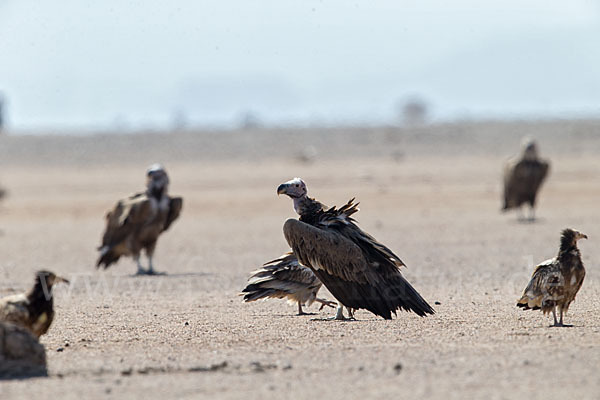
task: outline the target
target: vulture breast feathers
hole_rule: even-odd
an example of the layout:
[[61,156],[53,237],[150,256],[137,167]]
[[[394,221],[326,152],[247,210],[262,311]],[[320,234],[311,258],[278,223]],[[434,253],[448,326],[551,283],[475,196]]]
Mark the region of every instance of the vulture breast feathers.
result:
[[[359,228],[351,216],[358,211],[358,204],[351,200],[341,208],[332,207],[326,210],[315,206],[321,204],[307,196],[297,197],[292,193],[296,210],[300,215],[300,220],[290,219],[285,222],[283,230],[285,238],[302,264],[310,267],[316,275],[332,294],[344,306],[351,309],[363,308],[386,319],[391,319],[391,314],[400,309],[414,312],[421,316],[434,313],[433,309],[419,294],[401,274],[400,269],[404,264],[390,249]],[[284,193],[283,185],[278,189],[278,193]],[[300,179],[295,179],[304,184]]]
[[99,248],[101,254],[97,264],[99,266],[104,265],[105,268],[118,261],[121,256],[135,254],[147,245],[155,242],[160,234],[168,229],[173,222],[179,217],[183,202],[181,197],[168,197],[158,200],[145,193],[140,193],[120,201],[106,214],[106,228],[102,240],[102,244]]
[[527,141],[524,146],[523,154],[519,157],[509,160],[505,166],[504,173],[504,203],[503,210],[519,207],[523,204],[528,203],[531,207],[535,206],[537,194],[548,174],[550,165],[549,162],[538,157],[537,152],[537,145],[531,141]]

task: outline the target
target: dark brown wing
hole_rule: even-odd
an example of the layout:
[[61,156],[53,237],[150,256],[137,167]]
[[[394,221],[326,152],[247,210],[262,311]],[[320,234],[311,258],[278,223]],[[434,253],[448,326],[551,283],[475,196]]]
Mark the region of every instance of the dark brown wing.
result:
[[179,216],[182,208],[183,203],[183,199],[180,197],[171,197],[169,201],[169,209],[166,222],[162,231],[166,231],[171,225]]
[[524,203],[528,202],[534,206],[537,194],[549,171],[549,163],[542,160],[524,160],[512,161],[507,164],[504,175],[504,196],[505,200],[504,209],[508,209],[513,207],[517,207]]
[[364,308],[387,319],[391,319],[391,313],[395,313],[397,309],[411,310],[419,315],[432,314],[434,311],[401,274],[399,268],[403,264],[390,250],[362,231],[348,219],[339,218],[338,222],[331,220],[326,224],[316,227],[294,219],[287,220],[283,228],[286,239],[301,263],[311,268],[316,275],[338,301],[347,307],[356,309]]
[[153,212],[151,201],[143,194],[119,201],[112,210],[107,213],[106,218],[107,223],[103,237],[102,244],[99,248],[101,254],[96,266],[104,265],[105,268],[118,260],[121,255],[128,253],[126,239],[135,232],[152,216]]

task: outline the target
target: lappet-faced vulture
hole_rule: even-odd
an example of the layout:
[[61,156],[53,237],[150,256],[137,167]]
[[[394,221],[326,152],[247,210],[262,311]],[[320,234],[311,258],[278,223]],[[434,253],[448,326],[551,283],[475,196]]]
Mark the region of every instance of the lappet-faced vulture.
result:
[[[118,201],[114,208],[106,214],[106,228],[102,240],[102,245],[97,249],[101,252],[96,266],[107,268],[112,264],[118,261],[121,256],[132,256],[137,263],[137,274],[155,274],[152,259],[158,238],[179,217],[183,201],[181,197],[172,197],[168,195],[169,178],[164,168],[160,165],[154,164],[147,171],[147,188],[145,192],[136,194],[126,199]],[[148,270],[144,269],[140,262],[140,253],[144,249],[148,259]]]
[[61,282],[69,284],[68,280],[58,276],[51,272],[42,270],[37,272],[34,285],[31,290],[26,293],[8,296],[0,299],[0,321],[9,322],[26,328],[39,338],[43,334],[47,332],[54,318],[53,301],[53,294],[52,289],[54,284]]
[[[536,266],[532,276],[517,305],[525,310],[536,310],[541,309],[544,315],[552,311],[554,319],[554,326],[569,326],[563,324],[563,312],[566,312],[582,285],[585,275],[585,270],[577,244],[580,239],[587,239],[586,235],[571,229],[562,230],[559,252],[557,256]],[[556,316],[556,307],[560,313],[560,320]]]
[[286,195],[292,198],[295,210],[300,216],[299,220],[291,219],[286,221],[283,228],[284,236],[301,264],[309,267],[337,300],[339,305],[335,319],[346,319],[343,314],[343,307],[350,309],[366,309],[388,320],[398,310],[412,311],[421,316],[434,313],[433,309],[419,294],[401,274],[400,269],[404,264],[390,249],[359,228],[351,216],[359,210],[353,199],[339,209],[335,207],[327,208],[321,203],[307,196],[307,189],[303,179],[295,178],[278,186],[277,193]]
[[[509,160],[506,164],[504,170],[504,202],[502,211],[506,211],[514,208],[518,208],[520,213],[523,204],[528,204],[530,207],[529,221],[535,220],[535,209],[537,194],[549,171],[549,162],[538,157],[537,143],[528,137],[523,140],[523,148],[522,152],[519,156]],[[521,215],[519,218],[524,219]]]
[[289,303],[297,303],[298,307],[298,315],[306,315],[302,308],[303,305],[309,306],[316,301],[321,303],[321,310],[325,305],[332,306],[336,303],[330,301],[318,298],[317,294],[322,285],[321,282],[310,269],[300,264],[293,253],[288,253],[275,260],[266,263],[259,269],[253,272],[248,281],[248,285],[244,288],[240,294],[245,302],[252,302],[260,299],[275,298],[287,298]]

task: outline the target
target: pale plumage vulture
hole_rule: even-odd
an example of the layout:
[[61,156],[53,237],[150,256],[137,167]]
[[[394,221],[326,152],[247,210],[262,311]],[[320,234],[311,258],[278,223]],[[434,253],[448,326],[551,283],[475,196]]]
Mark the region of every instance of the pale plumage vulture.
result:
[[306,315],[302,308],[303,305],[309,306],[316,301],[321,303],[321,309],[325,306],[332,306],[337,303],[318,298],[317,294],[322,285],[320,281],[310,269],[300,264],[293,253],[288,253],[277,259],[267,262],[259,269],[253,272],[248,280],[248,284],[240,293],[243,297],[244,302],[252,302],[260,299],[275,298],[283,299],[287,298],[289,303],[297,303],[298,307],[298,315]]
[[419,294],[401,274],[400,269],[404,264],[390,249],[359,228],[351,216],[359,210],[353,199],[339,209],[335,207],[327,208],[315,199],[308,197],[305,183],[299,177],[278,186],[277,193],[286,195],[292,198],[295,210],[300,218],[287,220],[283,228],[284,236],[301,264],[309,267],[337,300],[339,305],[335,319],[346,319],[343,314],[343,307],[350,309],[365,309],[386,319],[391,319],[397,310],[412,311],[421,316],[434,313],[433,309]]
[[31,290],[26,293],[8,296],[0,299],[0,321],[9,322],[23,327],[29,330],[38,338],[47,332],[54,318],[53,301],[53,294],[52,289],[55,284],[61,282],[69,284],[68,280],[58,276],[51,272],[44,270],[36,272],[34,285]]
[[[166,231],[179,216],[182,208],[183,201],[181,197],[169,197],[168,192],[169,179],[165,169],[156,163],[147,170],[147,188],[145,192],[136,194],[128,198],[119,201],[106,215],[106,228],[102,240],[102,245],[98,248],[100,255],[96,267],[102,266],[106,269],[112,264],[117,262],[121,256],[132,256],[137,264],[137,274],[155,274],[152,260],[158,238],[162,232]],[[148,270],[143,269],[140,260],[140,254],[143,249],[148,257]]]
[[[582,285],[585,275],[585,270],[577,244],[579,239],[587,239],[586,235],[571,229],[562,230],[559,252],[557,256],[536,266],[532,276],[517,305],[525,310],[542,310],[543,314],[553,312],[554,326],[569,326],[563,324],[563,312],[566,312]],[[560,313],[560,319],[557,321],[556,312],[557,307]]]
[[522,205],[528,204],[530,208],[529,221],[535,220],[535,209],[537,194],[549,171],[549,162],[538,157],[537,143],[529,138],[524,138],[522,153],[518,156],[510,160],[505,164],[503,180],[504,182],[504,202],[502,211],[506,211],[514,208],[518,208],[520,214]]

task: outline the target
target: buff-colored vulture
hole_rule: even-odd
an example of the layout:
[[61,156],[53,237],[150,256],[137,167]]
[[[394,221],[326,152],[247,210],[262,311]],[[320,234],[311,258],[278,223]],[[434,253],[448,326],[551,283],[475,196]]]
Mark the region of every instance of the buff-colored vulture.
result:
[[[587,239],[586,235],[571,229],[566,229],[562,232],[559,252],[557,256],[536,266],[532,276],[517,305],[525,310],[542,310],[543,314],[552,312],[554,319],[554,326],[569,326],[563,324],[563,315],[568,309],[582,285],[585,275],[585,270],[577,244],[579,239]],[[556,311],[557,307],[561,315],[557,321]]]
[[27,329],[38,338],[47,332],[54,318],[53,299],[53,294],[52,289],[54,284],[61,282],[69,284],[68,280],[58,276],[51,272],[42,270],[37,272],[34,285],[28,292],[20,294],[8,296],[0,299],[0,321],[9,322]]

